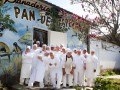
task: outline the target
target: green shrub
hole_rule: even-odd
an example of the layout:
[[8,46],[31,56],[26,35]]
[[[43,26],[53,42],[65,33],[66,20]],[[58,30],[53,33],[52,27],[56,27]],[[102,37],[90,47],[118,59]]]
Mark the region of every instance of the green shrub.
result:
[[3,86],[3,85],[0,80],[0,90],[7,90],[7,88]]
[[106,70],[100,74],[103,76],[107,76],[116,75],[115,71],[114,73],[113,70],[109,69],[107,70]]
[[113,73],[114,72],[118,75],[120,75],[120,69],[113,69]]
[[3,86],[8,87],[9,87],[15,84],[19,83],[20,74],[21,66],[21,61],[13,60],[13,62],[12,62],[7,66],[8,65],[1,64],[2,71],[2,75],[0,75],[0,79],[3,85]]
[[113,82],[114,81],[110,79],[96,78],[94,88],[93,86],[93,90],[120,90],[120,85],[117,84]]
[[3,87],[3,85],[0,80],[0,87]]
[[115,84],[120,85],[120,79],[111,79],[111,81]]

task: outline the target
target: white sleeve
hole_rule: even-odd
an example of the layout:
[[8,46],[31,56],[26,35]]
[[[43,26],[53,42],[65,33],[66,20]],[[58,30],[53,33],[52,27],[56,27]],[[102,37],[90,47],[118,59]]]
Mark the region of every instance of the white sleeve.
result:
[[33,53],[29,53],[28,55],[28,59],[32,59],[33,57]]
[[43,62],[47,64],[49,63],[48,58],[43,58]]
[[66,60],[65,56],[62,61],[62,68],[65,68],[65,60],[66,62],[65,58]]
[[22,61],[24,59],[28,59],[29,58],[28,55],[23,52],[22,57]]
[[97,69],[98,63],[98,59],[95,55],[94,60],[94,69]]
[[84,64],[85,62],[86,64],[86,59],[82,54],[81,58]]
[[58,64],[54,67],[58,68],[60,64],[60,60],[57,56],[56,60],[56,64]]
[[73,60],[73,64],[72,62],[73,65],[71,66],[76,67],[75,58]]
[[26,54],[25,56],[24,51],[22,55],[22,60],[25,59],[26,59]]

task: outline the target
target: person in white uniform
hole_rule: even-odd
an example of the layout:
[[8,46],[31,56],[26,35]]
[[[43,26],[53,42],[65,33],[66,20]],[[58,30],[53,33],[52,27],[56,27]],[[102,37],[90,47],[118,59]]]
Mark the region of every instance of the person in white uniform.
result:
[[46,51],[44,55],[43,60],[47,61],[45,63],[45,71],[44,82],[45,86],[49,86],[51,83],[51,81],[50,70],[48,66],[49,66],[49,51]]
[[58,87],[57,86],[56,82],[56,78],[57,70],[56,70],[58,67],[58,62],[59,64],[58,60],[59,61],[57,57],[54,57],[56,56],[52,53],[54,52],[50,52],[49,66],[51,78],[51,81],[54,88]]
[[[61,56],[60,57],[62,65],[61,63],[62,66],[60,67],[62,68],[64,64],[64,59],[66,56],[66,48],[64,47],[62,47],[61,52]],[[63,82],[63,72],[62,74],[62,84]]]
[[86,74],[87,82],[87,86],[91,86],[90,87],[94,85],[95,74],[97,69],[98,58],[95,56],[95,52],[93,51],[91,51],[91,54],[87,56],[86,63]]
[[88,55],[89,55],[86,48],[84,49],[83,49],[82,53],[82,57],[84,60],[84,81],[83,85],[86,86],[85,80],[86,72],[86,60]]
[[64,44],[60,44],[60,49],[61,51],[64,46]]
[[51,47],[50,50],[53,51],[55,46],[53,45],[49,46]]
[[50,46],[46,46],[46,50],[49,51],[50,51]]
[[64,46],[62,49],[60,58],[61,58],[63,62],[65,60],[63,60],[66,56],[66,48]]
[[45,87],[44,86],[43,80],[45,75],[46,67],[46,63],[48,62],[48,58],[45,56],[49,55],[45,52],[44,51],[44,56],[41,52],[40,55],[38,55],[39,62],[38,60],[36,67],[36,72],[35,81],[39,82],[40,89],[41,88]]
[[31,52],[33,53],[32,66],[32,71],[28,85],[30,87],[32,87],[35,81],[36,71],[36,67],[38,60],[38,56],[40,53],[40,48],[39,50],[36,43],[35,45],[34,43],[33,48]]
[[82,55],[85,59],[87,56],[88,55],[89,55],[86,49],[85,48],[82,52]]
[[32,65],[32,60],[33,56],[31,52],[30,54],[30,46],[27,46],[26,50],[23,52],[22,57],[22,64],[21,71],[20,80],[20,84],[23,85],[24,83],[25,80],[25,84],[28,84],[31,73]]
[[37,44],[34,44],[32,49],[31,52],[32,53],[33,53],[32,68],[32,70],[36,68],[36,65],[38,60],[37,55],[42,51],[38,48]]
[[37,47],[40,47],[40,41],[36,41]]
[[40,41],[36,41],[36,43],[39,50],[40,48],[40,52],[42,48],[40,46]]
[[43,56],[46,50],[47,45],[45,44],[42,45],[42,50],[40,52]]
[[72,53],[73,59],[77,56],[77,50],[78,49],[74,48]]
[[64,60],[63,66],[62,71],[63,69],[63,87],[66,87],[67,79],[68,76],[68,84],[70,87],[73,86],[73,82],[72,84],[73,80],[73,75],[74,71],[73,62],[72,52],[69,48],[67,51],[67,55],[65,56],[63,60]]
[[60,47],[58,46],[56,46],[56,51],[53,53],[55,53],[55,57],[59,58],[57,59],[58,61],[58,68],[56,69],[57,75],[56,74],[57,82],[57,86],[55,87],[60,88],[61,83],[62,79],[62,72],[63,60],[62,62],[61,56],[62,52],[60,52]]
[[82,86],[84,82],[84,59],[81,54],[81,51],[79,49],[77,52],[77,55],[74,59],[73,64],[75,69],[74,72],[74,86],[78,86],[76,85]]

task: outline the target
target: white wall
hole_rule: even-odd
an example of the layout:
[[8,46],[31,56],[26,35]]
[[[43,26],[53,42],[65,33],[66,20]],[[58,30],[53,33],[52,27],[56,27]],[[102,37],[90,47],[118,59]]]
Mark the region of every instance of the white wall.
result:
[[[90,44],[90,48],[95,50],[96,54],[97,55],[100,62],[100,66],[102,66],[102,69],[107,69],[108,68],[112,69],[115,68],[113,69],[117,68],[118,69],[119,68],[120,70],[120,55],[119,50],[120,52],[120,47],[117,46],[109,43],[107,43],[103,41],[99,40],[95,41],[91,40]],[[103,49],[102,46],[106,47],[104,46],[107,45],[105,46],[110,47],[106,49],[108,50]]]
[[65,33],[53,31],[48,31],[48,39],[49,45],[57,45],[64,44],[65,48],[67,45],[67,34]]

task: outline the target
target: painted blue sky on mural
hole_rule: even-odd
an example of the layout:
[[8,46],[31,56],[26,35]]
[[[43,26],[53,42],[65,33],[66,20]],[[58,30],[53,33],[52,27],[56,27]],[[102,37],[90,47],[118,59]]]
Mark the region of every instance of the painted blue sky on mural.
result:
[[[2,9],[2,10],[4,14],[4,15],[9,14],[11,19],[15,21],[14,27],[15,27],[18,32],[17,33],[9,31],[10,30],[4,30],[3,35],[0,39],[0,42],[3,42],[7,44],[7,46],[8,44],[11,50],[13,48],[13,44],[14,42],[18,42],[18,44],[22,47],[26,47],[21,43],[19,42],[19,38],[20,40],[29,30],[33,30],[33,26],[34,27],[40,28],[44,30],[48,30],[48,27],[46,25],[46,20],[43,24],[39,21],[37,20],[41,18],[40,15],[40,10],[36,8],[31,7],[20,4],[9,3],[7,2]],[[76,33],[72,30],[72,28],[70,28],[70,30],[67,31],[67,42],[68,40],[67,44],[68,44],[67,46],[71,48],[75,48],[76,46],[80,48],[80,47],[83,48],[82,42],[77,39],[79,38],[75,37],[70,37],[74,34]],[[35,20],[32,20],[34,19],[29,20],[30,16],[29,14],[31,10],[32,13],[34,10]],[[26,14],[22,12],[24,11],[22,10],[26,10],[28,19],[27,21],[26,17],[23,17],[23,20],[22,17],[23,13],[24,15]],[[17,19],[16,16],[15,11],[15,7],[17,7],[16,12],[18,12],[17,10],[19,9],[19,14],[17,14]]]

